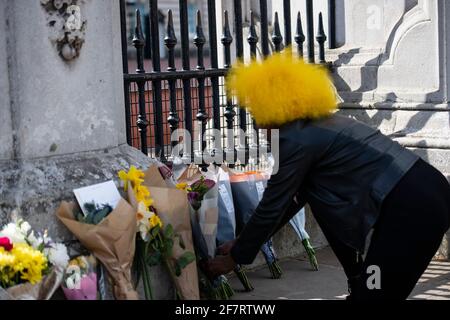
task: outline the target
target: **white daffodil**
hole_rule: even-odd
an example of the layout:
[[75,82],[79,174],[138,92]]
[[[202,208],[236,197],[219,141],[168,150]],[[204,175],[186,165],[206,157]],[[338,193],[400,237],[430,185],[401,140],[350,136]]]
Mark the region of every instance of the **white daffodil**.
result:
[[150,229],[150,220],[154,215],[154,213],[148,210],[148,209],[143,202],[140,202],[138,206],[137,219],[137,226],[142,238],[144,241],[148,241],[148,233]]

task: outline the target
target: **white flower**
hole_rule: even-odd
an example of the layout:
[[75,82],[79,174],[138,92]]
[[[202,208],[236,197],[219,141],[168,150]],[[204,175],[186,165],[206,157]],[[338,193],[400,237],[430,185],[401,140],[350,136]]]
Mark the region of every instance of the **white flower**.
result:
[[28,236],[28,240],[30,244],[34,249],[38,249],[43,242],[43,238],[39,236],[40,237],[36,237],[34,232],[32,231]]
[[13,223],[10,223],[4,227],[0,232],[0,237],[6,237],[10,239],[10,240],[13,244],[22,243],[26,243],[25,235],[23,234],[17,224]]
[[155,213],[148,210],[144,203],[140,202],[138,206],[137,219],[137,224],[138,230],[140,233],[141,237],[144,241],[148,241],[148,232],[150,228],[150,220],[155,214]]
[[81,271],[79,267],[80,266],[72,265],[66,269],[66,273],[67,279],[66,277],[65,283],[67,288],[72,290],[81,288]]
[[68,255],[66,246],[60,243],[54,243],[50,245],[50,248],[45,248],[44,253],[48,258],[49,262],[54,266],[58,268],[65,269],[67,266],[70,260]]
[[25,221],[21,220],[18,223],[18,224],[20,228],[20,230],[23,235],[27,235],[30,230],[32,229],[29,223]]

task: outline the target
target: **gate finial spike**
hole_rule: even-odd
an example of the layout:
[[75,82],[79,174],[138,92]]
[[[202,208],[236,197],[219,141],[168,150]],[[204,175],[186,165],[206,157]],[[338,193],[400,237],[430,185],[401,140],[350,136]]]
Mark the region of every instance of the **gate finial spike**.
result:
[[325,43],[327,39],[327,37],[325,34],[323,23],[323,19],[322,12],[320,12],[319,16],[319,20],[318,33],[316,39],[319,44],[319,57],[320,61],[318,61],[322,64],[326,64],[325,55]]
[[197,18],[196,35],[194,39],[194,44],[198,46],[198,47],[202,46],[206,43],[206,39],[204,35],[202,23],[201,13],[199,9],[197,12]]
[[297,15],[297,19],[296,34],[294,38],[295,41],[297,45],[299,58],[300,57],[303,57],[303,49],[304,43],[306,39],[303,29],[300,10]]
[[168,10],[168,21],[166,31],[166,36],[164,40],[165,43],[168,48],[173,47],[177,44],[177,40],[174,29],[173,22],[173,17],[172,10]]
[[142,29],[141,18],[141,14],[139,9],[137,9],[136,12],[136,22],[134,36],[132,41],[135,47],[143,47],[145,43],[144,37]]
[[278,52],[282,50],[281,46],[283,41],[283,38],[281,32],[279,23],[278,12],[275,12],[274,30],[272,36],[272,40],[275,46],[275,50]]

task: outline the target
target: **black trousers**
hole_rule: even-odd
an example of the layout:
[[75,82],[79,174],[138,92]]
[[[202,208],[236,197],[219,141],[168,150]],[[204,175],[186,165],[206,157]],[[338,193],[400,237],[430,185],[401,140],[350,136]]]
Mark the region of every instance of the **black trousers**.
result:
[[[349,280],[350,300],[406,300],[439,248],[445,234],[449,228],[450,218],[450,185],[445,177],[436,169],[422,160],[418,161],[391,192],[383,203],[380,216],[375,226],[368,251],[364,260],[356,255],[355,251],[341,243],[324,230],[326,236],[332,248],[342,265]],[[382,287],[378,289],[367,285],[368,281],[372,285],[377,283],[374,276],[377,270],[369,268],[373,266],[379,267],[379,283]]]

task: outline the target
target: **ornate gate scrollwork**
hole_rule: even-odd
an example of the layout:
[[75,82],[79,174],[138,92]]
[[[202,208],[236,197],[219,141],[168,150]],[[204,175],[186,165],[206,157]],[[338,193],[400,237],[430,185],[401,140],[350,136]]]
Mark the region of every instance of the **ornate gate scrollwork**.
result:
[[81,6],[80,6],[83,0],[41,0],[41,4],[48,14],[47,21],[51,31],[50,39],[55,45],[61,57],[66,61],[72,61],[79,57],[81,49],[84,43],[85,33],[87,21],[82,18]]

